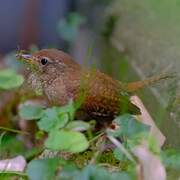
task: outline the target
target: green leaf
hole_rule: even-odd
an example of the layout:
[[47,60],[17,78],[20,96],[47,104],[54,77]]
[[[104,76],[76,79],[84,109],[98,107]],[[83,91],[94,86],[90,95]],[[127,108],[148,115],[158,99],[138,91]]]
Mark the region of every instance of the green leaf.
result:
[[39,105],[24,105],[20,108],[19,113],[20,117],[24,119],[25,120],[29,120],[40,119],[42,115],[43,111],[43,107]]
[[27,180],[28,177],[27,176],[25,173],[13,171],[0,171],[0,179],[3,180],[10,180],[14,179],[23,180]]
[[156,138],[154,136],[150,135],[149,134],[147,138],[148,146],[149,150],[154,153],[157,154],[159,154],[161,150],[158,143]]
[[6,70],[1,70],[0,73],[0,89],[6,90],[19,87],[20,86],[21,86],[24,80],[23,76],[22,75],[18,75],[14,70],[10,69],[4,69]]
[[124,153],[121,152],[119,148],[115,148],[117,149],[114,149],[113,153],[115,158],[120,161],[125,160],[126,156],[125,157]]
[[138,134],[141,133],[141,134],[144,133],[149,132],[150,127],[147,125],[136,120],[132,115],[128,114],[124,114],[124,115],[118,117],[113,121],[120,126],[118,129],[113,132],[111,132],[111,136],[112,135],[116,137],[120,137],[123,136],[128,138],[132,138]]
[[63,112],[65,111],[61,111],[60,112],[61,108],[55,107],[51,108],[49,108],[44,111],[42,117],[38,123],[37,123],[39,128],[47,132],[48,132],[53,129],[58,129],[64,127],[69,120],[68,114],[66,113]]
[[73,121],[69,123],[66,127],[68,129],[76,131],[84,131],[90,129],[90,125],[86,122],[78,120],[74,121]]
[[36,140],[39,140],[45,137],[45,132],[41,130],[40,130],[36,132],[35,137]]
[[77,13],[70,13],[68,17],[65,19],[66,18],[61,19],[59,23],[58,24],[57,29],[58,27],[58,31],[61,37],[62,38],[67,41],[70,42],[74,41],[77,36],[78,32],[78,29],[81,24],[85,21],[85,18],[81,16]]
[[147,134],[148,133],[141,132],[143,133],[136,134],[132,137],[131,138],[127,138],[125,142],[124,141],[124,146],[125,144],[126,148],[130,149],[134,149],[133,148],[141,143],[144,138],[147,142],[148,137]]
[[80,172],[81,171],[77,168],[78,167],[73,164],[67,163],[69,164],[66,164],[60,172],[58,177],[60,178],[58,179],[65,180],[73,180],[77,177],[75,176],[78,176]]
[[7,157],[7,155],[10,157],[16,156],[20,154],[23,154],[25,152],[25,148],[23,142],[16,137],[17,136],[6,134],[6,136],[3,136],[1,143],[0,150],[0,155],[1,159],[3,157]]
[[163,163],[164,165],[165,163],[165,166],[173,169],[177,169],[180,170],[180,151],[172,149],[167,149],[169,150],[162,151],[161,154],[162,159]]
[[63,180],[71,179],[76,180],[88,180],[92,179],[95,180],[99,180],[103,179],[104,180],[115,180],[119,179],[126,180],[131,180],[130,176],[125,172],[110,172],[107,170],[103,168],[98,167],[98,166],[89,165],[87,166],[81,170],[75,169],[76,168],[63,169],[61,173],[60,174],[60,179]]
[[74,131],[60,130],[61,131],[55,130],[51,130],[53,131],[50,131],[48,138],[45,142],[45,146],[50,149],[53,150],[66,150],[73,153],[81,152],[88,148],[89,144],[86,138],[82,133]]
[[32,149],[26,150],[26,152],[24,154],[25,159],[28,161],[34,159],[34,157],[36,157],[42,153],[44,149],[43,147],[33,147]]
[[70,120],[73,120],[74,118],[75,113],[77,109],[76,109],[72,100],[70,100],[68,104],[64,106],[60,107],[57,107],[57,110],[58,114],[64,113],[68,113],[68,114],[70,118]]
[[28,164],[26,172],[27,172],[29,179],[34,180],[45,180],[54,179],[55,177],[55,173],[59,162],[57,158],[55,160],[55,158],[53,159],[48,159],[34,160],[32,161]]

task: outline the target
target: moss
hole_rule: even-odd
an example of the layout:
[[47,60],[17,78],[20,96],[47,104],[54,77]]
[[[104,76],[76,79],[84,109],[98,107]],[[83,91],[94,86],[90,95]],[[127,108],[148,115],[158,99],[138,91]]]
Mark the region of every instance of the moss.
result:
[[119,161],[115,159],[113,153],[110,151],[105,151],[107,152],[103,152],[99,159],[99,163],[107,163],[115,166],[119,165]]
[[[129,165],[129,162],[127,161],[123,161],[121,162],[116,159],[115,158],[112,152],[113,151],[106,151],[101,154],[101,155],[97,160],[97,164],[104,165],[109,165],[107,166],[113,169],[115,168],[113,167],[115,167],[120,170],[127,170]],[[88,150],[84,152],[79,154],[74,154],[69,160],[73,161],[79,168],[81,168],[88,164],[93,157],[94,156],[94,152],[92,150]]]
[[81,168],[85,165],[88,164],[88,163],[92,157],[93,155],[93,151],[89,150],[88,150],[84,152],[79,154],[74,154],[70,160],[73,160],[71,161],[75,162],[76,165],[80,168]]

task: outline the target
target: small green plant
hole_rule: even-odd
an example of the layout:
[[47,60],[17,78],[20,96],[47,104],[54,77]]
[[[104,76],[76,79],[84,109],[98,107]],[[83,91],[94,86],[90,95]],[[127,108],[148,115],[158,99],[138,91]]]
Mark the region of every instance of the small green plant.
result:
[[[133,149],[137,146],[144,140],[147,142],[149,150],[153,153],[162,158],[164,163],[169,167],[170,166],[174,168],[173,165],[177,168],[178,167],[177,163],[174,163],[174,159],[180,157],[178,153],[169,153],[161,151],[156,141],[149,133],[150,128],[149,126],[138,121],[134,116],[127,114],[122,115],[116,118],[113,122],[119,128],[112,129],[108,129],[96,137],[87,138],[84,133],[78,131],[86,131],[88,132],[91,127],[89,123],[78,120],[74,122],[74,115],[79,105],[77,107],[71,100],[69,104],[63,107],[54,107],[45,109],[40,106],[35,106],[25,105],[21,107],[19,113],[22,118],[28,120],[36,120],[40,131],[48,132],[48,137],[44,143],[44,148],[54,151],[67,151],[71,153],[80,153],[87,150],[87,148],[94,149],[93,144],[95,140],[98,144],[94,152],[94,156],[90,162],[91,165],[85,166],[81,170],[75,165],[70,166],[69,162],[58,158],[53,158],[42,160],[33,160],[28,164],[27,173],[31,179],[35,179],[34,174],[38,174],[39,178],[43,179],[44,177],[66,179],[83,179],[84,177],[96,179],[102,178],[109,179],[135,179],[136,175],[135,170],[137,163],[136,158],[133,153]],[[123,171],[119,168],[118,172],[110,173],[105,169],[97,166],[101,164],[98,160],[101,155],[101,145],[106,142],[100,138],[104,136],[117,146],[112,152],[112,157],[120,161]],[[61,172],[57,173],[57,166],[62,168]],[[52,168],[48,168],[50,163]],[[122,142],[117,139],[121,138]],[[124,162],[124,167],[121,163]]]
[[[180,155],[178,151],[172,151],[168,150],[162,151],[157,144],[156,140],[149,133],[150,127],[147,125],[140,122],[133,116],[129,114],[126,114],[119,116],[113,120],[112,124],[116,124],[116,128],[109,128],[101,132],[96,132],[96,135],[92,132],[90,123],[79,120],[75,120],[75,114],[81,103],[74,103],[71,101],[66,106],[58,107],[44,108],[43,106],[31,105],[23,105],[20,107],[19,114],[22,119],[29,121],[36,121],[39,130],[36,134],[41,134],[42,132],[47,133],[47,137],[44,141],[44,149],[57,152],[56,151],[74,154],[79,160],[86,157],[82,154],[89,151],[88,160],[79,166],[78,161],[74,161],[73,157],[69,159],[65,159],[61,156],[42,159],[36,159],[29,162],[25,173],[15,174],[17,176],[26,179],[27,177],[33,180],[40,179],[82,179],[121,179],[125,180],[136,179],[136,167],[138,163],[137,159],[133,153],[133,149],[139,145],[144,140],[147,142],[148,148],[153,154],[162,159],[167,168],[172,168],[179,169],[179,164],[176,160],[180,159]],[[112,161],[108,159],[108,162],[104,157],[102,161],[103,148],[108,139],[117,147],[110,151],[110,154],[107,158],[112,158]],[[8,175],[7,171],[0,173],[0,177],[5,174]],[[5,135],[2,134],[1,139],[1,144]],[[112,165],[110,162],[117,162]],[[10,172],[8,176],[12,175]],[[109,168],[104,168],[109,166]]]
[[19,113],[21,117],[22,118],[26,120],[37,120],[37,124],[40,130],[48,133],[48,137],[45,142],[45,147],[51,150],[64,150],[75,153],[84,151],[88,148],[89,144],[86,137],[85,137],[83,133],[76,131],[76,129],[86,130],[90,127],[88,123],[81,121],[74,122],[74,114],[76,110],[74,105],[71,101],[67,106],[61,107],[55,107],[44,109],[40,106],[25,105],[21,107]]

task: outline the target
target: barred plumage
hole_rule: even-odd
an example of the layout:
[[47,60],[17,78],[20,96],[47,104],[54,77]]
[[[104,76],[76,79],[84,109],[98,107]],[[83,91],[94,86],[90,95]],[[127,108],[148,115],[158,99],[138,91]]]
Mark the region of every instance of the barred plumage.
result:
[[[32,77],[34,77],[38,80],[33,82],[42,82],[42,88],[44,93],[51,104],[56,105],[63,105],[67,104],[70,99],[77,100],[82,93],[83,92],[85,94],[81,109],[87,113],[92,117],[98,119],[112,119],[119,114],[128,112],[132,114],[140,114],[140,109],[136,106],[130,101],[130,96],[129,92],[133,92],[138,89],[162,79],[169,77],[170,76],[163,75],[147,79],[148,80],[129,83],[123,83],[119,81],[113,79],[109,76],[99,71],[94,70],[90,70],[82,67],[78,64],[67,54],[61,51],[54,49],[46,49],[35,52],[31,55],[24,55],[20,54],[19,56],[24,59],[32,65],[32,64],[36,67],[37,71],[36,75]],[[42,61],[42,57],[43,59],[43,64]]]

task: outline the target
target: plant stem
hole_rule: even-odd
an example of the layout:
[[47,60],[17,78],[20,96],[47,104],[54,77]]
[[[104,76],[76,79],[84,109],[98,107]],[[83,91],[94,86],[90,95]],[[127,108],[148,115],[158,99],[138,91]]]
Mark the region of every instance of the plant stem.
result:
[[101,133],[90,140],[89,139],[89,143],[91,143],[97,139],[105,134],[103,131],[102,133]]
[[29,133],[27,132],[14,129],[12,129],[4,127],[0,127],[0,130],[8,131],[13,133],[24,134],[29,135]]
[[12,174],[19,176],[28,177],[26,173],[13,171],[0,171],[0,175],[3,174],[9,174],[14,175]]
[[135,159],[133,157],[125,148],[117,139],[112,136],[109,135],[107,136],[110,141],[124,153],[128,159],[132,161],[134,163],[136,163]]
[[99,138],[97,142],[97,150],[94,155],[90,161],[89,165],[90,164],[95,164],[97,160],[100,155],[104,150],[104,146],[105,142],[104,136],[103,136]]

